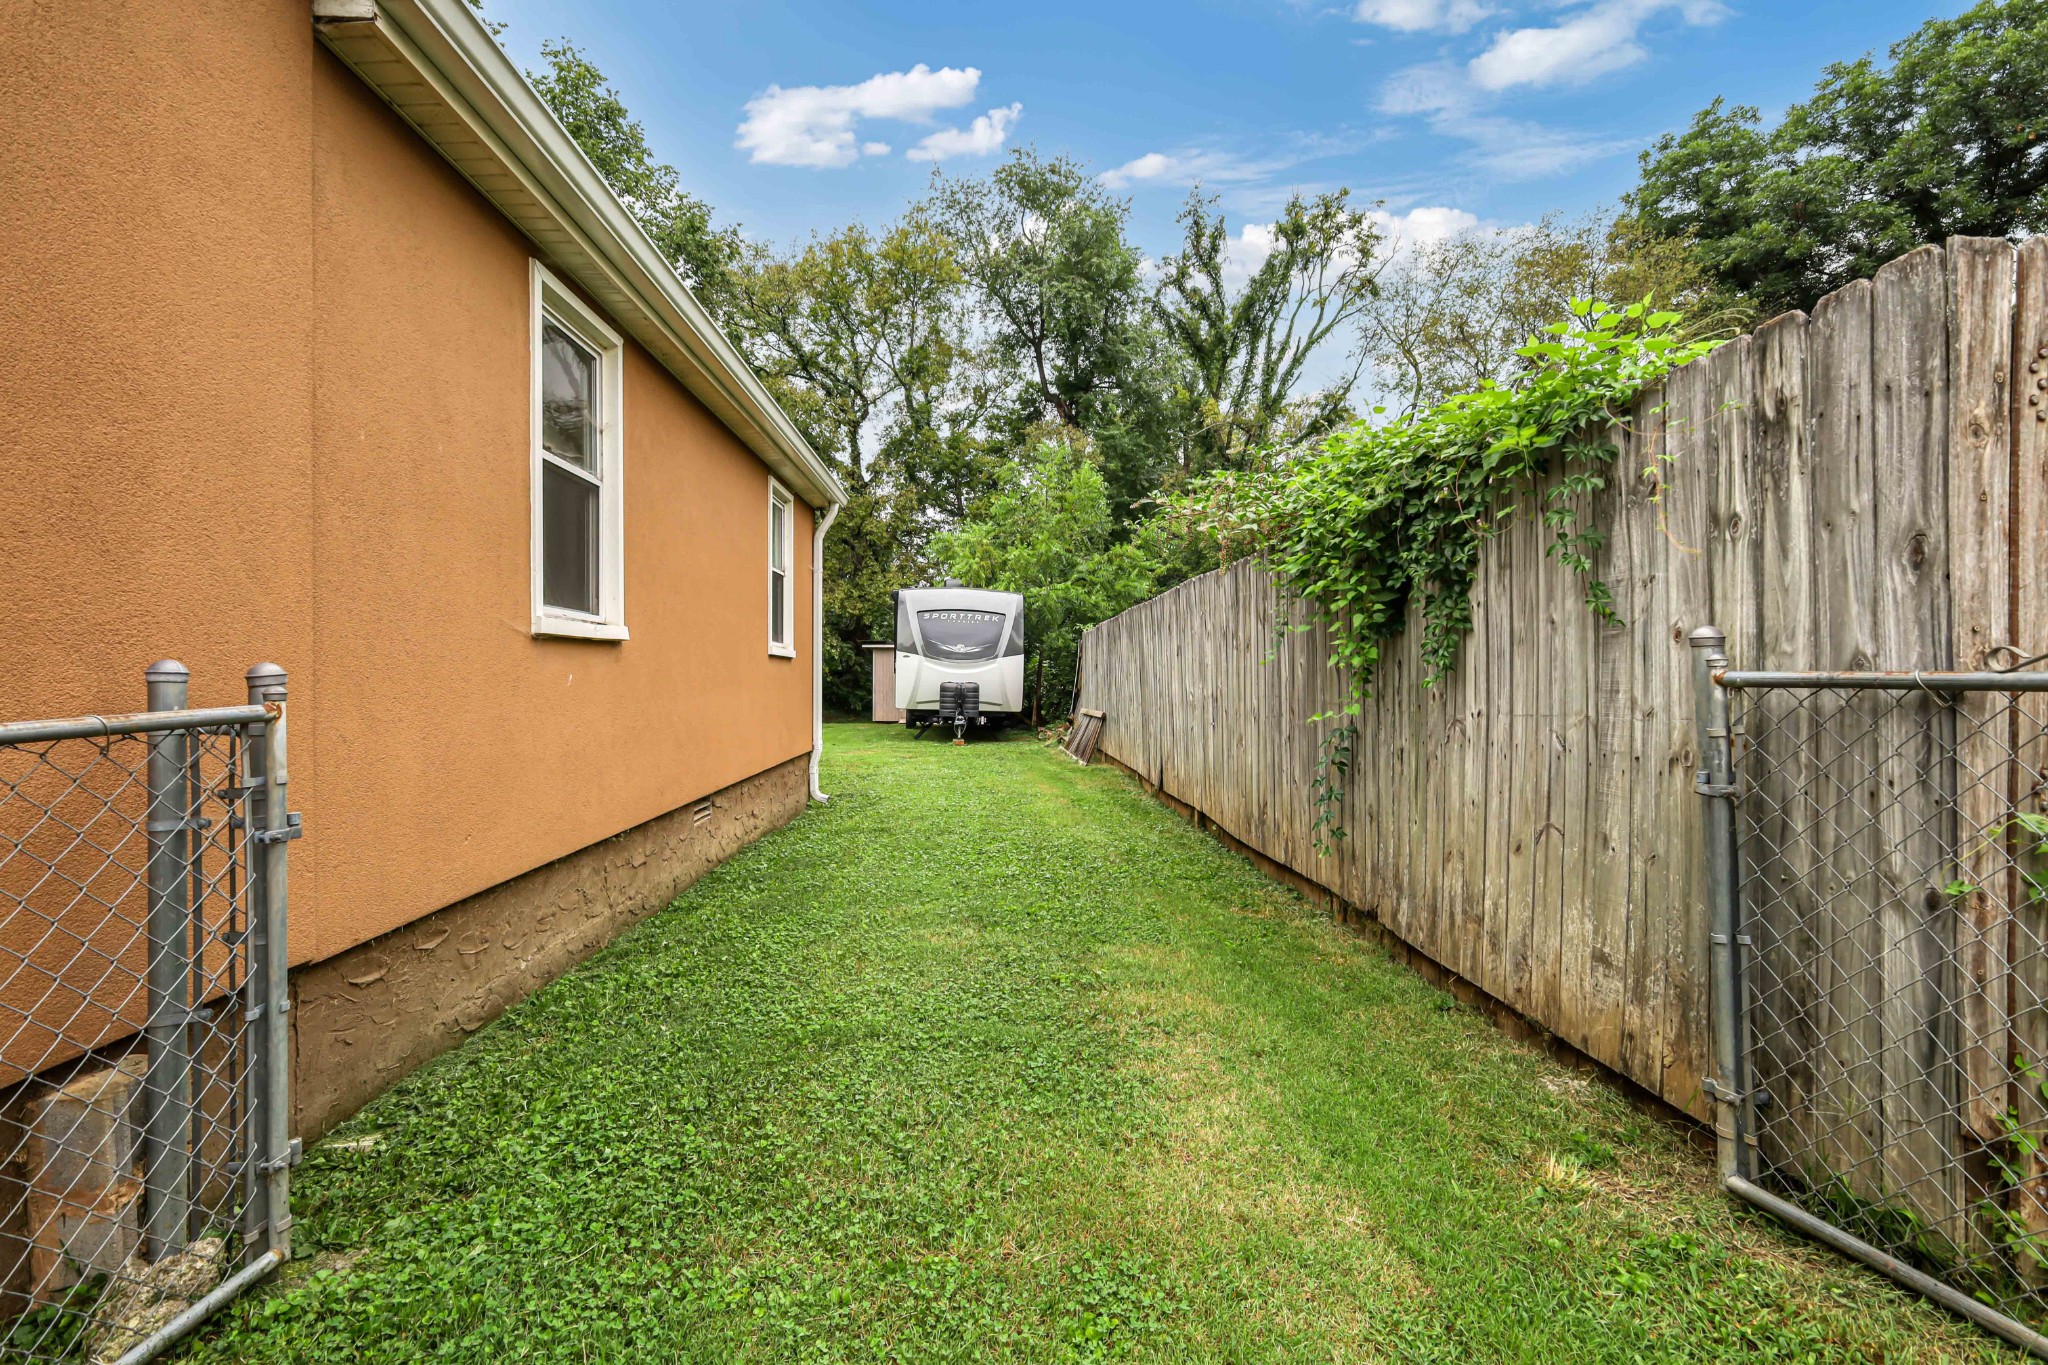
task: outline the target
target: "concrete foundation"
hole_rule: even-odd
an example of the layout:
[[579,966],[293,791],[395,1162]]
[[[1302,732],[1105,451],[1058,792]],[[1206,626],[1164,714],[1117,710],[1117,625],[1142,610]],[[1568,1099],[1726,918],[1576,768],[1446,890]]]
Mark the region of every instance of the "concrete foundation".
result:
[[408,1072],[460,1043],[465,1037],[609,942],[628,926],[665,907],[697,877],[760,836],[789,822],[808,802],[806,754],[429,915],[292,975],[295,1131],[310,1143]]

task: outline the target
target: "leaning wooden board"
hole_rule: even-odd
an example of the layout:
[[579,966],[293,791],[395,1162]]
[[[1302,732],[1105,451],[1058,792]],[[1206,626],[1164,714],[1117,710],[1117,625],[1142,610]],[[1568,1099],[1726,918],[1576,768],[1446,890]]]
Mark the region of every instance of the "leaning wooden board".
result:
[[1066,752],[1084,765],[1091,761],[1102,731],[1104,712],[1089,709],[1078,712],[1076,719],[1067,736],[1064,746]]

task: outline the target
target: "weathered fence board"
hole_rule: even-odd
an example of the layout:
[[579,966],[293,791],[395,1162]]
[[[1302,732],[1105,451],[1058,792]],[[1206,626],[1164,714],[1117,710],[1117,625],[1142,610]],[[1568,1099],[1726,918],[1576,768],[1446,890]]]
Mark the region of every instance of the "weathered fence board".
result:
[[[2013,253],[2001,244],[1958,242],[1949,251],[1947,305],[1954,323],[1947,347],[1950,386],[1945,425],[1952,458],[1946,530],[1952,557],[1953,649],[1958,667],[1979,667],[1992,647],[2012,640],[2007,614],[2011,585],[2010,554],[1993,533],[2009,520],[2011,424],[2007,419],[2007,380],[2012,360],[2010,311],[2014,274]],[[1964,1121],[1981,1139],[1994,1140],[2010,1099],[2003,1039],[2009,1005],[2006,975],[2008,908],[2013,902],[2006,888],[1987,888],[1961,898],[1958,945],[1964,969]],[[1996,776],[2005,761],[2004,745],[1979,731],[1957,763],[1980,780],[1964,783],[1958,794],[1957,822],[1967,832],[1988,832],[2001,821],[2009,796]],[[2005,860],[1986,857],[1983,838],[1965,839],[1958,849],[1957,879],[1978,885],[1983,867]],[[1988,715],[1997,700],[1981,696],[1962,703],[1978,716]]]
[[[1818,641],[1817,665],[1829,669],[1861,670],[1879,667],[1874,628],[1876,556],[1871,430],[1871,283],[1860,280],[1817,304],[1810,328],[1808,393],[1813,429],[1815,553],[1824,570],[1816,578]],[[1876,1156],[1880,1142],[1876,1058],[1882,1046],[1876,1009],[1882,979],[1880,929],[1873,915],[1856,915],[1823,924],[1819,1013],[1824,1023],[1813,1106],[1829,1149],[1841,1153],[1844,1177],[1858,1197],[1874,1198],[1881,1192]],[[1860,803],[1852,785],[1877,769],[1876,735],[1836,713],[1862,705],[1852,693],[1827,693],[1815,699],[1817,745],[1815,763],[1823,812],[1854,812]],[[1837,914],[1854,895],[1869,896],[1879,850],[1876,829],[1847,817],[1822,819],[1817,828],[1816,871]]]
[[1486,787],[1485,884],[1482,929],[1483,988],[1497,999],[1510,998],[1508,938],[1508,869],[1513,838],[1510,813],[1517,755],[1513,742],[1512,678],[1514,665],[1513,566],[1509,553],[1510,541],[1504,538],[1481,560],[1480,569],[1485,579],[1488,616],[1487,699],[1488,714]]
[[[2018,250],[2010,364],[2011,522],[2017,527],[2048,528],[2048,238],[2034,238]],[[2016,541],[2011,568],[2016,636],[2005,643],[2029,656],[2048,647],[2048,534]],[[2012,892],[2018,922],[2012,932],[2015,996],[2026,1001],[2048,1001],[2048,904],[2019,897],[2017,887]],[[2021,735],[2041,738],[2021,740],[2011,792],[2015,805],[2034,814],[2048,814],[2048,792],[2025,792],[2023,773],[2048,773],[2048,698],[2034,696],[2022,702]],[[2028,1235],[2048,1238],[2048,1152],[2029,1155],[2019,1217]],[[2013,1045],[2017,1055],[2038,1068],[2048,1057],[2048,1010],[2026,1010],[2015,1023]],[[2017,1118],[2029,1131],[2039,1131],[2048,1120],[2039,1086],[2021,1086]],[[2048,875],[2048,867],[2024,858],[2032,875]],[[1988,422],[1996,430],[1999,414],[1990,413]]]
[[[1801,314],[1780,318],[1672,376],[1617,426],[1614,469],[1580,511],[1605,537],[1592,556],[1621,622],[1600,623],[1584,607],[1585,583],[1554,556],[1533,495],[1483,548],[1472,593],[1473,626],[1454,673],[1429,687],[1415,628],[1385,642],[1373,694],[1362,703],[1342,808],[1347,837],[1320,853],[1312,795],[1320,750],[1350,692],[1328,664],[1328,632],[1246,563],[1189,582],[1087,633],[1079,704],[1105,714],[1099,749],[1235,835],[1373,913],[1404,940],[1677,1105],[1703,1115],[1709,1034],[1688,630],[1719,624],[1739,665],[1772,668],[1974,668],[2048,648],[2048,271],[2048,244],[1963,239],[1913,253]],[[1955,818],[1895,803],[1885,827],[1828,830],[1829,774],[1858,769],[1886,787],[1925,793],[1939,708],[1931,701],[1909,724],[1829,725],[1855,752],[1812,753],[1821,726],[1795,713],[1773,726],[1759,807],[1765,853],[1742,871],[1753,900],[1808,907],[1821,878],[1858,891],[1871,914],[1773,940],[1753,967],[1787,1014],[1759,1064],[1803,1114],[1802,1146],[1835,1153],[1852,1190],[1895,1188],[1942,1164],[1921,1127],[1885,1121],[1884,1106],[1959,1106],[1956,1123],[1986,1138],[2013,1101],[2006,1056],[2048,1057],[2048,1020],[2007,1018],[2016,973],[2029,1001],[2048,993],[2047,924],[2013,924],[2016,889],[1937,910],[1943,880],[1968,874],[1965,824],[1987,829],[2026,794],[2010,774],[2048,755],[1983,755],[1993,773]],[[1964,1052],[1969,1096],[1881,1088],[1877,1071],[1934,1075],[1941,1048]],[[1943,986],[1923,969],[1943,954],[1947,933],[1970,949],[1961,1025],[1941,1023]],[[1944,1183],[1918,1201],[1932,1213],[1954,1208],[1964,1192]],[[1772,822],[1823,837],[1772,843]],[[2048,1228],[2048,1168],[2031,1222]],[[1817,697],[1813,716],[1855,702]]]
[[1646,395],[1635,418],[1637,471],[1629,471],[1638,486],[1631,512],[1640,533],[1631,537],[1633,690],[1632,801],[1633,815],[1628,963],[1623,1003],[1620,1068],[1662,1094],[1663,1088],[1662,1043],[1665,939],[1671,915],[1664,898],[1664,866],[1670,854],[1669,831],[1664,823],[1666,807],[1676,810],[1676,801],[1663,789],[1664,753],[1659,715],[1667,693],[1665,675],[1678,664],[1663,631],[1669,539],[1661,481],[1666,445],[1666,393],[1660,389]]
[[1589,786],[1592,876],[1586,912],[1591,920],[1591,943],[1581,1022],[1582,1039],[1573,1043],[1594,1056],[1619,1057],[1629,954],[1634,768],[1634,668],[1630,623],[1635,617],[1633,583],[1629,572],[1637,518],[1630,516],[1634,447],[1632,434],[1619,429],[1612,435],[1618,450],[1616,471],[1593,501],[1593,518],[1605,538],[1593,560],[1596,577],[1610,587],[1616,619],[1597,624],[1591,689],[1595,711],[1594,769]]
[[[1944,989],[1939,973],[1948,956],[1942,889],[1950,880],[1947,857],[1956,837],[1938,772],[1954,736],[1947,706],[1924,692],[1888,708],[1877,732],[1880,783],[1890,798],[1879,810],[1875,923],[1881,945],[1881,995],[1874,1005],[1883,1046],[1875,1065],[1882,1079],[1880,1187],[1901,1192],[1954,1233],[1960,1232],[1962,1209],[1948,1152],[1955,1146],[1942,1084]],[[1947,456],[1945,277],[1942,249],[1927,246],[1885,266],[1873,281],[1873,499],[1877,576],[1873,632],[1877,657],[1953,660],[1950,648]]]
[[[1809,715],[1802,711],[1782,718],[1763,741],[1770,747],[1755,765],[1763,786],[1755,807],[1764,814],[1756,843],[1770,854],[1744,869],[1748,898],[1778,908],[1793,932],[1766,936],[1751,995],[1770,1004],[1782,1015],[1766,1033],[1760,1068],[1776,1078],[1791,1122],[1769,1130],[1767,1141],[1783,1133],[1798,1152],[1815,1150],[1818,1136],[1809,1105],[1818,1080],[1814,1070],[1822,1024],[1817,984],[1821,947],[1812,932],[1816,848],[1787,832],[1813,827],[1814,768]],[[1791,314],[1768,323],[1754,338],[1753,416],[1754,482],[1761,554],[1758,611],[1757,667],[1774,670],[1808,669],[1819,656],[1814,588],[1813,491],[1805,387],[1808,328],[1804,314]],[[1781,1163],[1790,1153],[1781,1149],[1763,1153],[1773,1164]]]
[[1682,429],[1672,447],[1667,515],[1671,547],[1662,648],[1667,686],[1658,712],[1666,756],[1658,787],[1668,850],[1664,899],[1670,917],[1663,959],[1666,965],[1661,1092],[1669,1094],[1700,1094],[1711,1044],[1708,1024],[1707,935],[1703,833],[1690,783],[1700,765],[1689,634],[1710,621],[1710,586],[1706,551],[1713,467],[1708,445],[1711,412],[1706,364],[1694,364],[1673,375]]

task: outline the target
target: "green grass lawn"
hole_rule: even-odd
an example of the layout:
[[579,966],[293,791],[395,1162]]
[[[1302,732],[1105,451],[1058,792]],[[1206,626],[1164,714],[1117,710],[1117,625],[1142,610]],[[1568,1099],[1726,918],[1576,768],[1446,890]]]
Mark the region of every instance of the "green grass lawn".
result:
[[1027,738],[958,748],[891,727],[837,725],[827,736],[826,786],[836,796],[705,877],[671,908],[380,1099],[309,1155],[295,1176],[298,1260],[279,1286],[230,1308],[190,1357],[239,1361],[1300,1360],[1304,1361],[1969,1360],[2001,1358],[1988,1338],[1722,1200],[1687,1133],[1513,1042],[1102,768],[1084,770]]

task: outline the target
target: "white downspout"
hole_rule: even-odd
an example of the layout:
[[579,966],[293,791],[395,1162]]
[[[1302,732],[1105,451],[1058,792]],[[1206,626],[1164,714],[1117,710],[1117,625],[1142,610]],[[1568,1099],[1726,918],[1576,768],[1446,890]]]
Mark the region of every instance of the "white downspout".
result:
[[814,706],[813,711],[813,740],[809,768],[809,789],[811,799],[821,803],[829,801],[829,796],[821,791],[819,774],[822,744],[823,634],[823,574],[825,537],[842,504],[832,503],[826,508],[822,519],[816,523],[812,556],[814,581],[813,610]]

